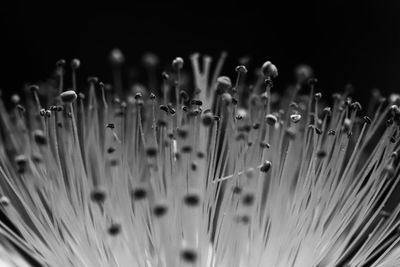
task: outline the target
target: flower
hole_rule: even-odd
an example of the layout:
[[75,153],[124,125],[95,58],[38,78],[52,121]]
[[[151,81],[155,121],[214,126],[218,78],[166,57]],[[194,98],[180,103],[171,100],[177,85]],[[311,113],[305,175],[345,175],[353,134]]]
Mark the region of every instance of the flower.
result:
[[[264,76],[250,88],[246,82],[247,67],[241,66],[236,75],[241,75],[233,88],[230,78],[220,75],[226,53],[222,56],[212,76],[211,58],[195,54],[189,58],[194,72],[194,93],[182,86],[180,78],[184,67],[182,57],[174,58],[172,73],[165,73],[162,88],[163,98],[143,89],[125,98],[114,93],[96,78],[90,78],[86,97],[73,79],[73,89],[63,88],[65,62],[57,65],[58,85],[51,91],[58,91],[59,97],[52,97],[50,92],[41,92],[40,86],[31,86],[31,96],[23,106],[18,98],[10,112],[0,103],[0,177],[1,209],[17,230],[16,232],[6,223],[1,223],[1,234],[30,255],[43,266],[74,266],[78,267],[105,266],[245,266],[298,267],[349,266],[400,266],[399,240],[400,206],[385,207],[398,184],[399,108],[393,103],[373,101],[371,118],[364,115],[360,104],[351,100],[346,94],[335,94],[332,107],[324,106],[314,78],[309,84],[309,92],[294,91],[289,98],[272,98],[272,79],[277,77],[277,67],[268,61],[262,67]],[[124,58],[118,49],[111,54],[118,93],[122,86],[120,71]],[[73,64],[75,71],[80,64]]]

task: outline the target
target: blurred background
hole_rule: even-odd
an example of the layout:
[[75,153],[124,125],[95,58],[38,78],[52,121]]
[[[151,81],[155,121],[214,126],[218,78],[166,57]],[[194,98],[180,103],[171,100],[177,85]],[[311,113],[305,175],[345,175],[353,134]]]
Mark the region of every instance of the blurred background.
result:
[[354,3],[341,3],[337,1],[317,1],[292,3],[279,1],[270,1],[260,5],[239,1],[232,3],[223,7],[205,6],[199,1],[184,5],[170,4],[152,5],[139,5],[132,2],[130,6],[101,7],[97,5],[85,10],[71,4],[62,3],[50,11],[50,7],[24,6],[12,9],[4,8],[0,9],[1,57],[0,87],[6,94],[19,91],[24,83],[34,83],[47,79],[52,73],[56,60],[63,58],[68,60],[77,57],[82,63],[79,75],[81,83],[90,75],[97,75],[104,81],[111,81],[111,68],[108,62],[108,54],[111,49],[118,47],[125,53],[126,65],[140,67],[142,53],[149,51],[158,54],[162,63],[167,64],[176,56],[186,57],[195,51],[217,57],[223,49],[230,54],[223,74],[231,74],[241,56],[249,56],[253,59],[249,67],[256,67],[266,60],[272,61],[278,68],[280,73],[276,88],[290,82],[293,78],[293,68],[301,62],[312,66],[319,81],[320,91],[329,93],[343,89],[346,83],[354,84],[355,94],[365,103],[371,89],[378,88],[387,94],[398,90],[400,83],[400,1],[353,1]]

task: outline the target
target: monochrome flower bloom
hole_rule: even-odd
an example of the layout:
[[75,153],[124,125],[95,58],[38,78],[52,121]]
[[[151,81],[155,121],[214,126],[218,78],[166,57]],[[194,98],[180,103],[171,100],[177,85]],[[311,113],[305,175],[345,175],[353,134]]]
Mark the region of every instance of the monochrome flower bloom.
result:
[[[400,266],[399,205],[388,205],[388,201],[395,196],[399,172],[398,162],[400,109],[396,100],[373,99],[367,116],[358,102],[353,102],[347,93],[335,94],[330,108],[325,106],[315,79],[304,74],[290,94],[278,97],[273,89],[273,79],[277,79],[278,68],[268,61],[263,64],[255,81],[249,81],[247,67],[243,65],[236,67],[236,80],[221,75],[226,53],[214,65],[211,57],[195,54],[189,57],[195,80],[192,87],[185,80],[183,72],[188,65],[180,56],[173,59],[170,73],[164,73],[159,89],[137,87],[125,97],[119,94],[123,87],[120,70],[125,59],[121,51],[116,49],[110,55],[115,80],[114,91],[94,77],[88,79],[89,87],[86,91],[76,85],[76,74],[81,64],[77,58],[71,62],[73,81],[71,90],[65,86],[65,60],[57,62],[57,84],[31,87],[25,102],[18,96],[13,97],[13,108],[9,111],[0,102],[0,177],[1,209],[17,230],[0,221],[0,233],[43,266],[105,267],[114,266],[205,266],[276,267],[381,266]],[[151,77],[159,60],[152,55],[144,60]]]

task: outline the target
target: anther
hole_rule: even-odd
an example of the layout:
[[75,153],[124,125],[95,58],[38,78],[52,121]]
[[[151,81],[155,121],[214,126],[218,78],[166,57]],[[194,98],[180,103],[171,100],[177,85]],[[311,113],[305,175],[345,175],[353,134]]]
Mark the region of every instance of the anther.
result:
[[167,106],[165,105],[161,105],[159,106],[160,110],[161,110],[167,113],[169,112],[169,110]]
[[146,155],[149,157],[155,157],[157,154],[157,148],[153,147],[148,147],[146,150]]
[[274,78],[278,76],[278,71],[275,65],[270,62],[271,61],[267,61],[262,65],[261,70],[265,77],[269,77]]
[[114,236],[120,233],[121,231],[121,224],[119,223],[112,223],[110,227],[108,229],[108,233],[113,236]]
[[183,90],[181,90],[179,94],[180,99],[185,102],[189,100],[189,96],[187,92]]
[[197,194],[191,193],[184,196],[184,202],[187,206],[191,207],[195,207],[199,205],[200,203],[200,198]]
[[65,66],[66,62],[64,59],[61,59],[56,62],[56,66],[57,68],[61,68]]
[[231,94],[230,94],[226,92],[227,93],[223,93],[221,97],[222,102],[226,104],[227,105],[231,104],[232,102],[232,98]]
[[79,65],[81,64],[79,59],[74,58],[73,60],[72,58],[71,64],[71,68],[73,69],[77,69],[81,66]]
[[141,99],[142,97],[142,93],[139,92],[135,94],[134,98],[137,100]]
[[205,113],[207,114],[203,114],[201,118],[202,120],[202,122],[204,126],[208,126],[212,125],[212,124],[214,121],[213,116],[209,113]]
[[38,129],[33,132],[33,137],[35,141],[38,145],[45,145],[47,144],[47,140],[46,136],[43,131]]
[[314,94],[314,98],[317,100],[320,100],[322,98],[322,94],[319,92]]
[[315,130],[316,134],[321,135],[323,133],[321,129],[317,127],[315,127]]
[[191,103],[193,105],[201,106],[203,104],[201,100],[192,100]]
[[32,93],[37,93],[39,90],[39,86],[37,85],[30,85],[29,88]]
[[121,50],[117,48],[114,48],[110,53],[109,59],[111,64],[116,65],[120,65],[124,63],[125,59],[125,58]]
[[70,103],[74,102],[77,98],[77,96],[76,92],[72,90],[67,90],[69,91],[66,91],[60,94],[60,95],[62,102],[66,103]]
[[365,123],[369,125],[370,123],[371,125],[371,120],[368,116],[364,116],[363,118]]
[[277,120],[278,120],[276,116],[272,114],[268,114],[267,116],[266,114],[265,120],[266,118],[266,123],[272,126],[276,124]]
[[264,149],[266,148],[270,148],[270,145],[267,143],[263,141],[261,142],[260,143],[260,147]]
[[200,151],[197,152],[197,157],[201,159],[205,157],[205,156],[204,152]]
[[181,148],[182,153],[191,153],[193,149],[192,148],[190,145],[186,145]]
[[172,66],[174,70],[181,70],[183,68],[184,60],[180,57],[176,57],[172,62]]
[[3,195],[3,196],[0,197],[0,206],[2,207],[6,207],[10,205],[10,201],[9,198]]
[[312,78],[308,79],[308,84],[311,86],[315,86],[318,82],[319,81],[315,78]]
[[167,214],[168,209],[166,205],[164,204],[158,204],[153,207],[153,213],[155,216],[156,217],[162,217]]
[[243,205],[247,206],[251,206],[254,202],[255,198],[253,194],[252,193],[248,193],[244,195],[242,199],[242,201]]
[[238,186],[234,186],[232,190],[233,192],[233,194],[241,194],[243,190],[242,189],[242,188]]
[[182,138],[183,139],[187,138],[187,137],[189,133],[188,129],[186,128],[178,128],[176,129],[178,137]]
[[112,147],[110,147],[107,149],[107,153],[112,154],[114,151],[115,153],[116,148]]
[[329,107],[325,107],[323,110],[324,117],[325,116],[330,117],[331,115],[331,108]]
[[149,68],[155,68],[159,63],[159,59],[157,55],[153,53],[149,52],[148,52],[144,54],[142,58],[142,62],[144,65],[145,66]]
[[162,77],[164,81],[168,81],[169,79],[170,78],[168,73],[166,72],[162,72]]
[[222,94],[228,90],[232,87],[232,83],[229,77],[225,76],[221,76],[217,78],[217,84],[216,88],[217,94]]
[[322,158],[326,157],[327,156],[327,152],[323,150],[319,150],[317,153],[317,157]]
[[189,249],[184,249],[180,254],[181,259],[185,262],[192,264],[196,263],[197,259],[197,255],[196,251]]
[[362,108],[361,104],[359,102],[355,102],[351,104],[350,107],[351,109],[356,111],[360,111]]
[[265,161],[262,165],[260,169],[261,172],[267,173],[270,169],[272,165],[273,164],[269,161]]
[[98,186],[99,187],[94,188],[90,194],[90,199],[94,202],[99,203],[103,203],[105,201],[107,194],[106,189],[102,187]]
[[91,85],[97,84],[99,80],[98,79],[97,77],[91,76],[93,77],[88,77],[88,83],[93,84]]
[[247,69],[244,65],[240,65],[236,67],[235,70],[237,72],[241,74],[245,74],[247,73]]
[[301,115],[299,114],[292,114],[290,117],[290,118],[293,123],[297,123],[298,122],[301,120]]
[[144,200],[147,196],[147,191],[143,188],[136,188],[132,190],[131,195],[132,199],[136,201]]
[[11,102],[15,105],[19,104],[21,100],[20,96],[17,94],[13,94],[11,97]]

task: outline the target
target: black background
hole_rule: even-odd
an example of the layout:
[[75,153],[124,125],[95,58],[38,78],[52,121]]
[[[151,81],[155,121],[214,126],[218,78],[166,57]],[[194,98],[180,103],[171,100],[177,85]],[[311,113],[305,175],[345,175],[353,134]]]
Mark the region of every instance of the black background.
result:
[[253,68],[268,59],[278,66],[280,74],[278,81],[282,85],[292,79],[293,68],[299,63],[308,63],[313,67],[320,82],[320,91],[329,93],[342,89],[348,81],[355,86],[358,97],[365,101],[369,90],[378,86],[385,94],[397,91],[400,84],[400,10],[398,1],[357,1],[350,3],[333,1],[295,2],[264,1],[262,5],[244,1],[232,2],[224,6],[210,6],[194,1],[189,4],[176,4],[144,5],[131,2],[131,6],[119,6],[103,7],[96,5],[84,9],[78,4],[60,2],[59,6],[35,8],[22,5],[15,9],[2,8],[0,12],[1,50],[0,64],[1,68],[0,86],[5,93],[19,91],[25,82],[31,83],[45,80],[53,72],[55,60],[62,58],[69,59],[76,57],[81,59],[80,82],[89,75],[96,75],[106,82],[111,80],[111,68],[108,63],[108,52],[115,47],[121,48],[127,59],[127,65],[139,66],[142,53],[149,51],[157,53],[166,65],[176,56],[186,57],[194,52],[206,53],[217,57],[222,50],[229,51],[229,60],[224,72],[229,74],[236,65],[238,57],[249,55],[253,58]]

